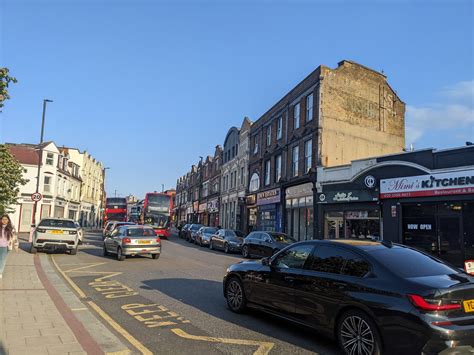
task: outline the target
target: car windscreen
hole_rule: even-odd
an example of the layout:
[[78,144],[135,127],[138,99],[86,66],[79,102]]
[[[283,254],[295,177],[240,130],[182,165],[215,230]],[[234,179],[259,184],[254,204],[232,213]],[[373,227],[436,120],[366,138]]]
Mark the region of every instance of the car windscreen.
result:
[[192,231],[197,231],[203,226],[201,225],[193,225],[191,228]]
[[227,230],[225,231],[225,235],[226,237],[239,238],[243,238],[245,237],[244,234],[239,231],[231,230]]
[[64,228],[76,228],[76,227],[73,221],[63,220],[45,219],[40,222],[39,227],[45,227]]
[[126,235],[129,236],[156,236],[156,234],[154,230],[153,229],[145,228],[129,228],[128,230],[127,228]]
[[204,230],[203,228],[203,233],[210,234],[215,234],[217,232],[217,228],[205,228]]
[[394,273],[404,278],[423,277],[430,276],[454,274],[460,273],[458,270],[428,255],[409,248],[399,247],[393,247],[395,248],[377,249],[369,252],[370,255],[387,268]]
[[276,242],[281,243],[291,244],[291,243],[295,242],[295,240],[289,236],[285,234],[281,233],[270,233],[271,236]]

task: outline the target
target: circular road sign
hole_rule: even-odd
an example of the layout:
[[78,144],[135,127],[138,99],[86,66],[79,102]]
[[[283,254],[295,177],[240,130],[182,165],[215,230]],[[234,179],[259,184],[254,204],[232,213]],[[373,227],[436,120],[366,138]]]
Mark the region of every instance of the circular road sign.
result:
[[31,199],[36,202],[38,202],[42,199],[42,195],[39,193],[34,193],[31,195]]

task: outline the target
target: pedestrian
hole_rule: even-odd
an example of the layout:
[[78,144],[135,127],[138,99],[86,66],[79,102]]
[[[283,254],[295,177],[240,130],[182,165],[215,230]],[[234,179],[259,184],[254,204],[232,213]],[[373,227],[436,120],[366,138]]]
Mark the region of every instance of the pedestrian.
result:
[[8,251],[15,249],[16,252],[18,252],[18,247],[19,245],[15,229],[14,229],[10,219],[8,215],[4,214],[1,218],[0,235],[0,280],[2,277],[6,261]]

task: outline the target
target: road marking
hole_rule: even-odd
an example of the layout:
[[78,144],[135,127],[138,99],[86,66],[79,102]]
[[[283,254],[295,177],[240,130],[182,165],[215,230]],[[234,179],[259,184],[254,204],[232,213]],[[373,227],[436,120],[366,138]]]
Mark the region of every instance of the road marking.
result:
[[70,310],[75,311],[79,311],[88,310],[88,308],[73,308]]
[[189,334],[182,330],[183,329],[175,328],[170,330],[180,337],[191,340],[211,342],[218,343],[230,344],[243,345],[254,346],[258,346],[258,349],[252,355],[266,355],[270,352],[274,345],[274,343],[270,342],[255,341],[249,340],[239,339],[221,338],[205,336],[198,336]]
[[138,321],[145,325],[147,328],[166,327],[172,325],[174,326],[179,324],[179,323],[183,324],[190,323],[190,321],[181,316],[177,313],[172,311],[161,305],[155,304],[140,304],[134,303],[132,304],[126,304],[121,306],[121,308]]
[[[154,355],[149,349],[144,346],[134,337],[116,322],[96,304],[92,301],[87,301],[90,307],[110,325],[114,329],[119,333],[131,344],[140,352],[145,355]],[[53,263],[56,268],[65,279],[77,293],[79,297],[83,299],[87,297],[85,293],[78,287],[74,281],[70,278],[60,269],[53,256],[51,256]],[[122,273],[112,273],[116,275]]]
[[138,350],[145,355],[154,355],[149,349],[144,346],[134,337],[123,328],[116,322],[96,304],[92,300],[87,302],[105,321],[119,333]]
[[[82,266],[80,267],[67,270],[63,271],[67,273],[69,272],[81,270],[97,266],[107,264],[106,262],[102,262],[100,263],[86,264],[86,266]],[[84,265],[83,263],[82,265]]]

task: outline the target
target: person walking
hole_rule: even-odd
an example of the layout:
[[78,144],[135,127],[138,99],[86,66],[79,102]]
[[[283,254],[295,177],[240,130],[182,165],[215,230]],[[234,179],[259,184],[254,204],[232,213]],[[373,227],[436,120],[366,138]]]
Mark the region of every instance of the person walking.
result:
[[6,261],[8,251],[15,249],[16,253],[18,250],[19,244],[15,230],[8,215],[4,214],[6,215],[2,215],[0,223],[0,280],[2,277]]

